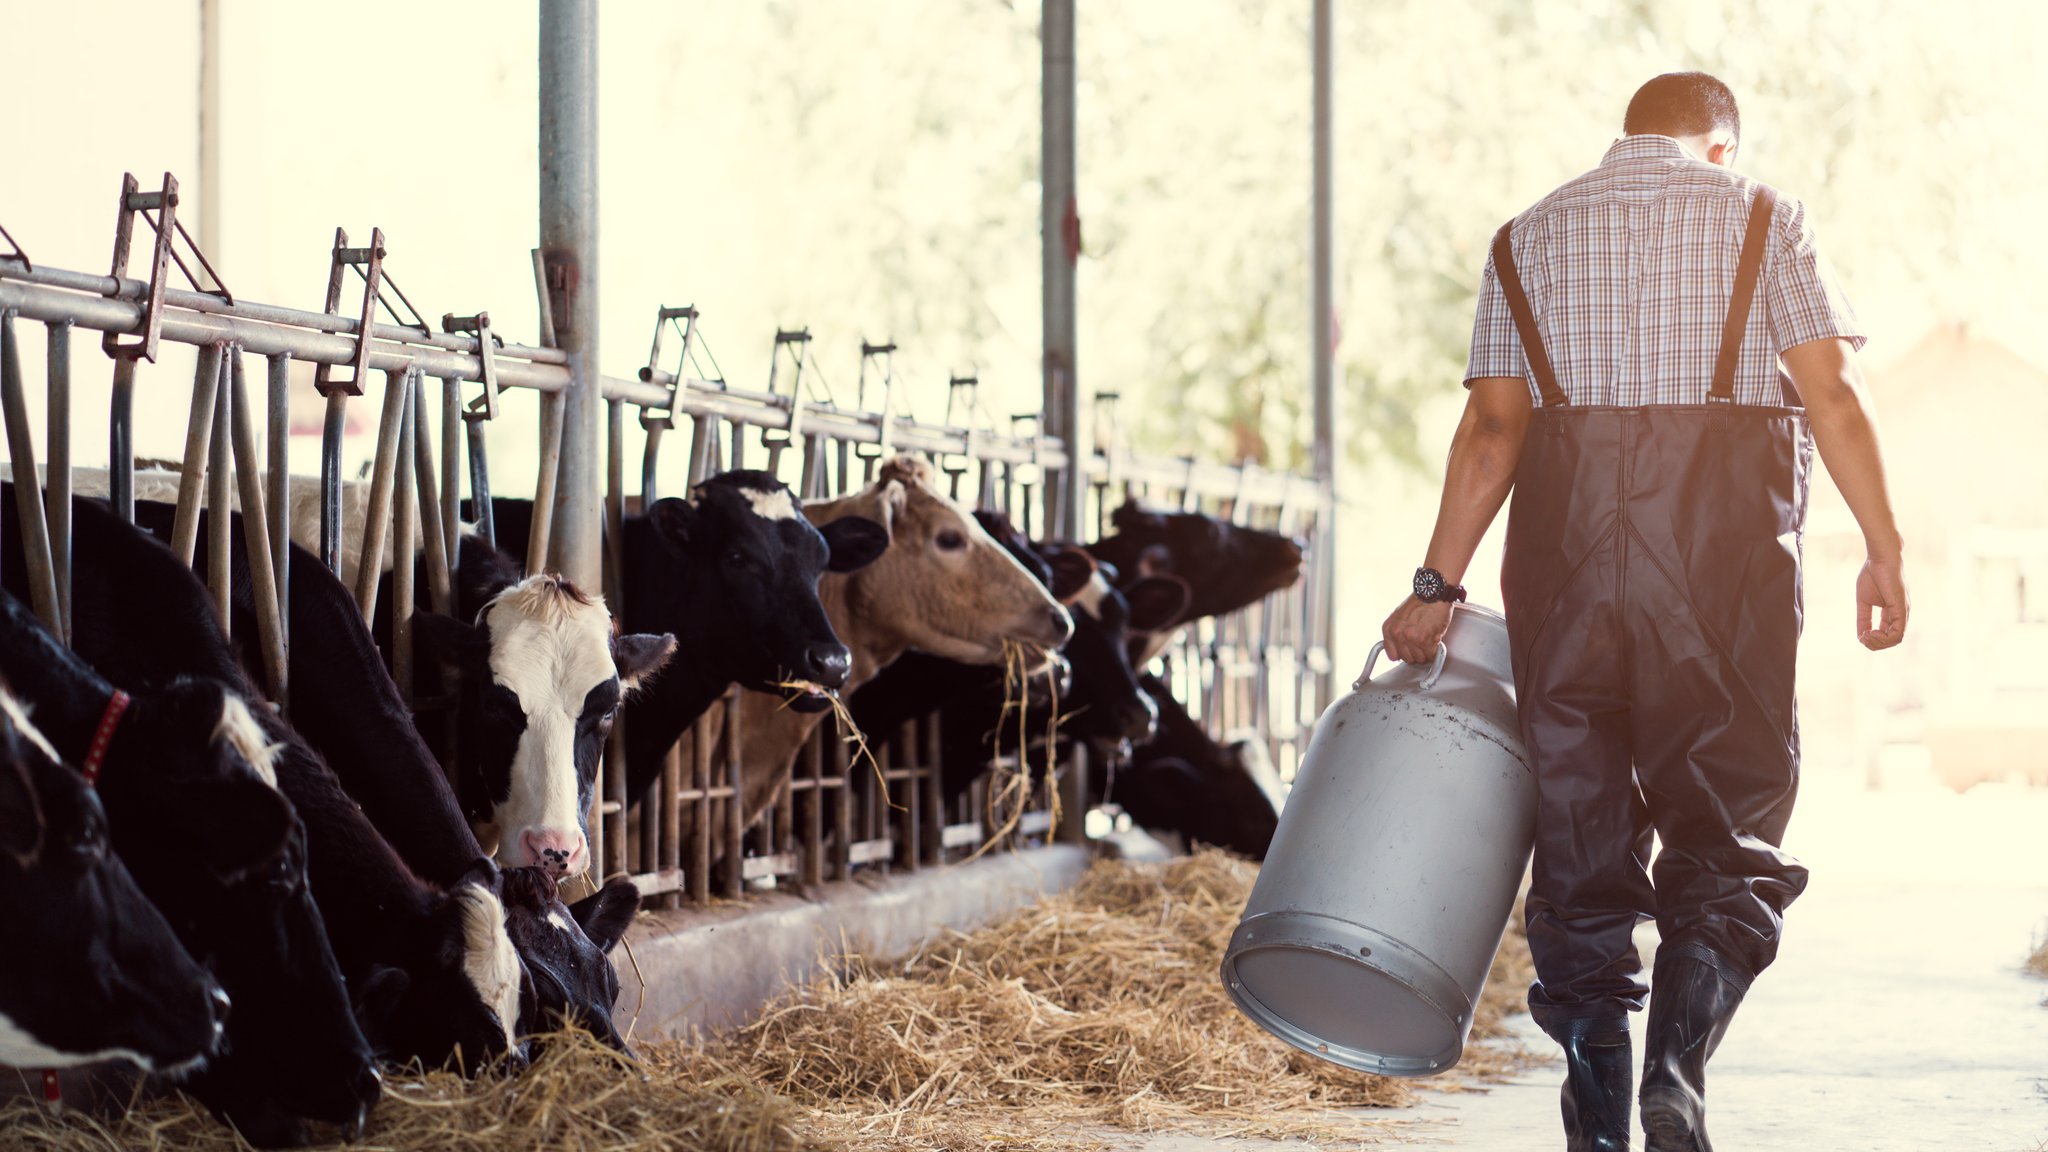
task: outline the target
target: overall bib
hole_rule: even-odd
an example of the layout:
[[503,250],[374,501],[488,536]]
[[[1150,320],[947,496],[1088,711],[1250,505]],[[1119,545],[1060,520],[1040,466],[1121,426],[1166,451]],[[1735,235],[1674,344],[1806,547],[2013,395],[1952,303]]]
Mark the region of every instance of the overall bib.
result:
[[[1523,738],[1538,781],[1539,809],[1526,927],[1539,979],[1529,994],[1532,1014],[1547,1031],[1643,1007],[1648,985],[1630,935],[1641,917],[1655,917],[1666,952],[1705,948],[1735,967],[1744,986],[1776,956],[1784,909],[1805,887],[1807,870],[1779,848],[1793,806],[1799,759],[1793,676],[1802,617],[1800,552],[1812,450],[1806,419],[1789,387],[1783,408],[1734,404],[1737,359],[1767,245],[1775,194],[1757,188],[1706,405],[1574,406],[1560,390],[1515,268],[1509,222],[1494,239],[1494,262],[1543,403],[1533,412],[1513,490],[1502,578]],[[1663,842],[1651,879],[1649,864],[1652,832]]]

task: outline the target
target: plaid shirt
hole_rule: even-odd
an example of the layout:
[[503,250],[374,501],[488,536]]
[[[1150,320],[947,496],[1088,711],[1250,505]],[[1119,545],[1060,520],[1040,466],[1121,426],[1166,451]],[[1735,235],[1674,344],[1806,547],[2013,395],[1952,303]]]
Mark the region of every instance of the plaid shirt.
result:
[[[1596,169],[1560,187],[1516,218],[1512,236],[1516,263],[1560,387],[1572,405],[1704,404],[1710,386],[1756,183],[1693,157],[1672,137],[1634,134],[1615,142]],[[1844,336],[1860,349],[1865,338],[1800,201],[1781,195],[1736,374],[1736,402],[1755,405],[1784,404],[1778,383],[1778,357],[1785,349],[1814,340]],[[1466,377],[1530,377],[1524,352],[1489,252],[1480,292]],[[1532,380],[1532,400],[1542,404]]]

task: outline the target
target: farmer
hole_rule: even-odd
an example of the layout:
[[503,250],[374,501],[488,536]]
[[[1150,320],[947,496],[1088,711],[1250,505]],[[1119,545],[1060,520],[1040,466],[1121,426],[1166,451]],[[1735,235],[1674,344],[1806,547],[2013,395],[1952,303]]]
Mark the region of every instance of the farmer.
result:
[[[1538,974],[1528,996],[1533,1017],[1567,1054],[1562,1110],[1569,1150],[1624,1152],[1629,1146],[1632,1061],[1628,1013],[1649,1004],[1641,1115],[1650,1152],[1707,1152],[1704,1069],[1750,983],[1776,956],[1784,909],[1804,888],[1808,872],[1779,847],[1794,802],[1799,758],[1793,671],[1802,618],[1800,543],[1814,443],[1862,529],[1868,556],[1856,583],[1859,641],[1873,651],[1901,642],[1909,605],[1881,453],[1855,354],[1865,339],[1800,202],[1732,171],[1741,137],[1737,102],[1724,83],[1699,72],[1655,77],[1630,100],[1621,137],[1593,170],[1564,185],[1500,228],[1484,271],[1466,376],[1468,404],[1452,445],[1436,528],[1412,592],[1383,624],[1386,651],[1407,662],[1433,659],[1475,548],[1512,489],[1502,584],[1523,736],[1540,794],[1526,927]],[[1660,925],[1653,979],[1646,983],[1631,931],[1646,916]],[[1652,830],[1663,848],[1650,868]]]

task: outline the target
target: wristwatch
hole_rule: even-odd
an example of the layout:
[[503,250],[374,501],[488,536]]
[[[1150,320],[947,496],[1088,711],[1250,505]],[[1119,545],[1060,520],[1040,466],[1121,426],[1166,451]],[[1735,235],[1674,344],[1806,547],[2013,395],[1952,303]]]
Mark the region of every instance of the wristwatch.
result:
[[1425,603],[1465,602],[1466,592],[1462,586],[1449,583],[1441,573],[1431,567],[1420,567],[1414,572],[1413,593],[1417,599]]

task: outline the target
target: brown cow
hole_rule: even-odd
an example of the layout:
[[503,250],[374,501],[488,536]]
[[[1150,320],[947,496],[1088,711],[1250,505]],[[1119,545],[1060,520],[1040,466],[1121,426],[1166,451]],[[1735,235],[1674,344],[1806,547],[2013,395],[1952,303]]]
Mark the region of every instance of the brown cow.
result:
[[[804,505],[803,514],[818,526],[856,514],[884,525],[890,542],[879,560],[855,573],[824,575],[818,589],[833,628],[852,653],[852,670],[843,691],[849,693],[912,648],[972,664],[1003,664],[1006,641],[1024,646],[1033,672],[1045,666],[1073,631],[1071,618],[1038,581],[964,509],[933,486],[931,466],[921,457],[905,455],[889,459],[870,488],[839,500]],[[785,707],[783,699],[759,692],[740,694],[744,819],[750,826],[790,775],[797,755],[824,714]]]

